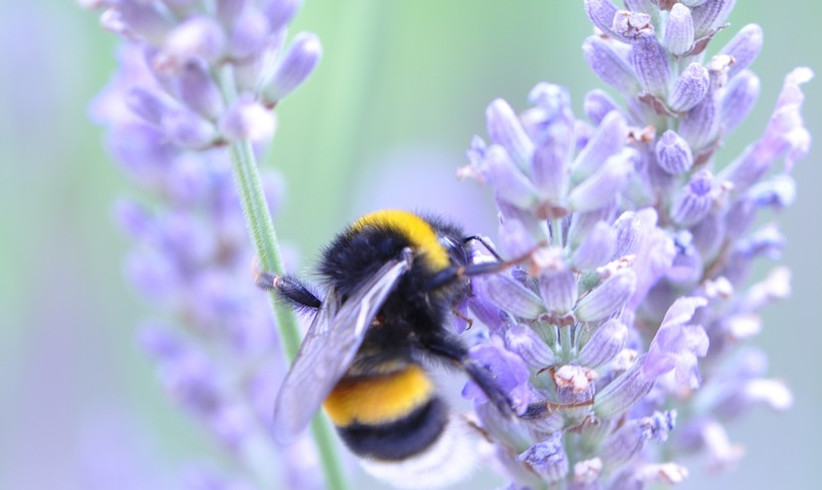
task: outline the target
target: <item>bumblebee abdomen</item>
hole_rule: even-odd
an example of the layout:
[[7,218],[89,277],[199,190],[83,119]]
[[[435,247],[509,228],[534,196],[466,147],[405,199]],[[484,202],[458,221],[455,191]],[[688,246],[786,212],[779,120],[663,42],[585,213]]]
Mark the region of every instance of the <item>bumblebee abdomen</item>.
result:
[[369,425],[356,423],[345,427],[337,427],[338,432],[350,450],[361,457],[385,461],[399,461],[418,454],[430,448],[441,435],[448,420],[448,411],[443,401],[438,398],[434,397],[420,407],[414,410],[406,416],[393,422],[383,424]]
[[324,408],[348,447],[357,455],[383,460],[399,460],[418,453],[430,446],[439,436],[448,419],[447,406],[436,396],[433,383],[423,369],[417,364],[409,364],[402,369],[387,373],[343,378],[335,387],[324,403]]
[[434,385],[423,369],[417,364],[408,364],[404,368],[385,373],[375,373],[370,375],[346,376],[339,381],[324,402],[324,407],[333,423],[340,428],[357,423],[371,425],[390,423],[406,416],[429,401],[434,393]]

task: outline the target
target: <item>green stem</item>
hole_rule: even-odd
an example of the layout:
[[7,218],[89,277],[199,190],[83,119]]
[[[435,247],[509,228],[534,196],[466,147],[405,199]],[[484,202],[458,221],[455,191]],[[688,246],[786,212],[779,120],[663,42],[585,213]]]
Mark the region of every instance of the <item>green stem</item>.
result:
[[572,344],[571,325],[560,325],[559,327],[560,331],[561,357],[565,363],[570,362],[572,355]]
[[[278,274],[284,273],[276,235],[259,176],[255,157],[250,143],[244,140],[230,144],[229,148],[233,164],[233,169],[245,216],[257,254],[260,269]],[[328,488],[336,490],[344,490],[346,486],[329,424],[319,413],[311,423],[312,433],[316,443]],[[296,357],[300,344],[300,334],[294,314],[290,309],[276,301],[276,294],[272,291],[270,296],[285,351],[290,361]]]

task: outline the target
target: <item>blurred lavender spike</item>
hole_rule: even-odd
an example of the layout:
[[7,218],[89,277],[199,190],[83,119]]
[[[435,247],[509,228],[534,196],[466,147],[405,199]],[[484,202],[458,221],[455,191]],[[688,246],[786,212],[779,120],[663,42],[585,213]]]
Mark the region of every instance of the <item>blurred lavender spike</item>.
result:
[[[107,144],[115,160],[145,193],[156,198],[150,205],[137,200],[121,201],[114,215],[134,244],[125,268],[135,286],[177,327],[152,325],[141,330],[141,344],[155,362],[160,377],[170,396],[224,448],[241,475],[219,478],[203,474],[188,481],[188,488],[274,488],[280,486],[318,488],[318,462],[307,446],[298,461],[275,443],[270,434],[270,401],[284,368],[280,343],[267,298],[253,285],[248,268],[254,253],[248,240],[240,200],[236,192],[226,143],[240,139],[253,141],[260,149],[272,139],[276,126],[269,102],[257,88],[267,76],[261,60],[273,57],[282,60],[266,93],[275,93],[277,101],[303,83],[319,58],[319,41],[309,33],[298,36],[285,56],[280,52],[286,28],[300,2],[289,0],[193,2],[188,0],[167,0],[160,2],[99,0],[83,4],[102,9],[103,25],[126,39],[119,54],[119,69],[106,89],[96,99],[91,111],[96,121],[107,127]],[[264,170],[261,180],[268,209],[276,209],[283,190],[278,178]],[[238,90],[236,100],[225,95]]]

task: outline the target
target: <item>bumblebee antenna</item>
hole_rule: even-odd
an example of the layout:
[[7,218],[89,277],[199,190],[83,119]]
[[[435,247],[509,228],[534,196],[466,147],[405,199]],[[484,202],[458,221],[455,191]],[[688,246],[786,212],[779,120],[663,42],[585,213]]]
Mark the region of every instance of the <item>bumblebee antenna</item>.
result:
[[466,277],[494,273],[515,265],[529,259],[535,251],[545,246],[547,242],[543,240],[539,242],[525,253],[512,259],[506,260],[501,259],[495,262],[485,262],[472,264],[464,266],[452,266],[441,271],[432,277],[426,285],[426,290],[432,290],[437,289],[462,277]]
[[485,238],[479,235],[474,235],[472,236],[466,237],[462,240],[462,244],[464,245],[471,241],[476,241],[483,245],[485,249],[495,257],[500,263],[505,261],[494,248]]

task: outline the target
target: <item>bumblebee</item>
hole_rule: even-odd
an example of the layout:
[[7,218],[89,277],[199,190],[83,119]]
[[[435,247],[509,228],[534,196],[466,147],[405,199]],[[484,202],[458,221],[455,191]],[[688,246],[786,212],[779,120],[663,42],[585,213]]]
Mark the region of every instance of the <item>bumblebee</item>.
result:
[[470,262],[469,243],[479,237],[467,237],[458,227],[445,221],[398,210],[381,210],[362,217],[338,235],[324,251],[318,270],[326,293],[322,299],[309,286],[294,277],[260,273],[256,283],[261,287],[275,290],[282,299],[299,309],[317,310],[297,356],[283,382],[274,406],[274,435],[285,443],[304,430],[321,404],[346,446],[363,460],[365,468],[382,479],[393,480],[394,484],[424,487],[450,483],[463,476],[464,461],[454,460],[476,450],[465,434],[471,430],[465,421],[451,412],[438,394],[426,366],[441,360],[465,372],[503,413],[511,414],[509,399],[495,384],[487,370],[469,357],[466,346],[444,326],[455,305],[470,292],[470,276],[499,270],[510,264],[505,262],[475,263]]

